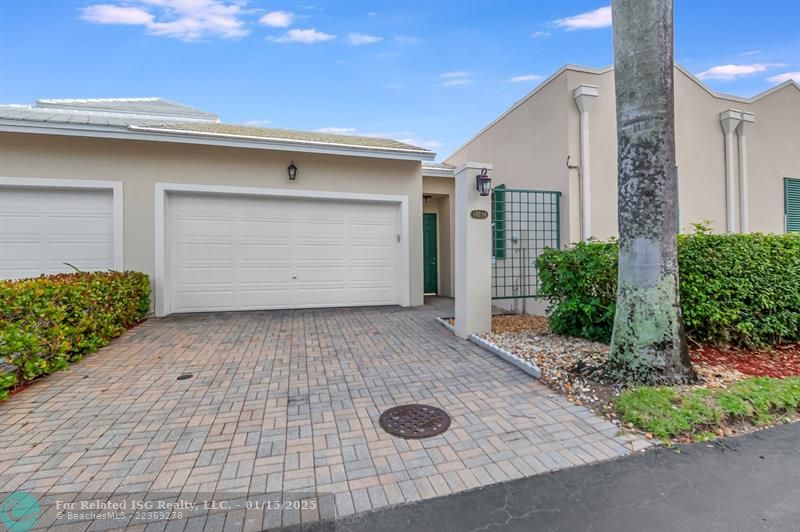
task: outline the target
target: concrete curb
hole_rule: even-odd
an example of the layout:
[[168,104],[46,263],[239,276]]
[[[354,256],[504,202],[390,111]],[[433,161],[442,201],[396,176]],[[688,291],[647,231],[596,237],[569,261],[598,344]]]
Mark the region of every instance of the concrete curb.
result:
[[450,318],[445,318],[437,317],[436,320],[438,323],[442,325],[447,329],[454,334],[455,334],[455,330],[454,326],[449,323],[447,323],[449,322],[446,320]]
[[483,339],[476,335],[471,334],[468,339],[477,345],[491,352],[535,378],[537,379],[541,376],[541,371],[536,365],[513,354],[494,344]]
[[[538,380],[542,371],[534,364],[515,355],[492,343],[485,340],[473,334],[468,337],[468,340],[477,345],[492,353]],[[455,335],[455,328],[443,318],[437,316],[436,321]]]

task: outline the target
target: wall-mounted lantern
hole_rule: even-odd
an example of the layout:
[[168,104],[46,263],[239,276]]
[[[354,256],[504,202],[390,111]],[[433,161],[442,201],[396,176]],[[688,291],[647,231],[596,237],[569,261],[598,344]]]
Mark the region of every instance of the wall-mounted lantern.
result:
[[423,200],[425,204],[430,203],[431,199],[432,201],[432,196],[430,195],[423,195]]
[[297,175],[297,167],[294,163],[293,160],[287,168],[288,176],[289,180],[295,180]]
[[491,189],[491,179],[488,175],[488,172],[486,168],[483,168],[480,173],[476,177],[476,188],[480,195],[481,196],[489,196]]

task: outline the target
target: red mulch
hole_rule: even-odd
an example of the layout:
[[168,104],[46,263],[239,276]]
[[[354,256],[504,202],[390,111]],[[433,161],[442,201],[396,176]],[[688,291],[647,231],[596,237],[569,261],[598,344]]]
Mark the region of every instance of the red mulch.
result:
[[691,350],[692,361],[710,366],[722,366],[735,369],[746,375],[774,377],[779,378],[791,376],[800,376],[800,344],[791,344],[776,347],[761,351],[751,351],[724,349],[706,346],[698,347]]

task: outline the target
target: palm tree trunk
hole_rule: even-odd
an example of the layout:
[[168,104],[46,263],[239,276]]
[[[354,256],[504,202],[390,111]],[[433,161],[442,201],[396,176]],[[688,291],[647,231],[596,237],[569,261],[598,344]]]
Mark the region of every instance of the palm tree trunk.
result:
[[612,0],[618,152],[619,271],[616,313],[611,345],[611,365],[628,380],[677,382],[695,379],[689,358],[679,303],[677,251],[677,177],[675,157],[673,73],[673,0]]

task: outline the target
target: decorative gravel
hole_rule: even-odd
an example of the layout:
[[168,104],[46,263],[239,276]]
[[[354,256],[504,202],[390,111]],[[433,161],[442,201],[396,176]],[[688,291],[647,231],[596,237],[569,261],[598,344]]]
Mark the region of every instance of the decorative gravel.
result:
[[618,390],[613,386],[597,383],[593,378],[608,359],[609,348],[605,344],[579,339],[560,336],[545,332],[531,331],[495,333],[480,335],[486,340],[526,360],[533,362],[541,371],[540,380],[555,390],[566,395],[568,399],[580,404],[604,406],[612,396],[617,394]]

